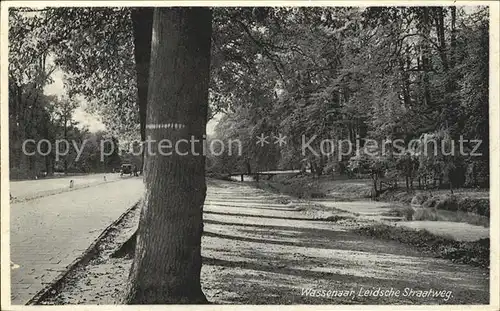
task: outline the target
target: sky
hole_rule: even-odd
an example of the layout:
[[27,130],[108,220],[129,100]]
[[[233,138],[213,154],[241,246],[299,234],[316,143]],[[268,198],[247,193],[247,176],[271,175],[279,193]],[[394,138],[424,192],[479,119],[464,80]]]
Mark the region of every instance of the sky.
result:
[[[74,111],[73,119],[79,123],[78,127],[87,127],[91,132],[95,132],[101,130],[105,130],[104,124],[100,121],[98,117],[85,112],[84,108],[86,103],[85,102],[81,102],[79,107]],[[62,96],[66,95],[63,82],[64,76],[64,72],[57,68],[52,75],[53,83],[45,86],[44,91],[45,94],[50,95]]]
[[[87,113],[85,109],[86,102],[82,99],[79,107],[75,110],[74,114],[73,119],[78,122],[80,128],[87,127],[89,131],[94,132],[106,129],[105,125],[101,122],[99,116]],[[52,74],[53,83],[45,86],[44,93],[48,95],[64,96],[66,93],[63,82],[64,80],[64,73],[61,69],[56,69]],[[221,116],[217,116],[207,123],[207,134],[212,135],[217,124]]]

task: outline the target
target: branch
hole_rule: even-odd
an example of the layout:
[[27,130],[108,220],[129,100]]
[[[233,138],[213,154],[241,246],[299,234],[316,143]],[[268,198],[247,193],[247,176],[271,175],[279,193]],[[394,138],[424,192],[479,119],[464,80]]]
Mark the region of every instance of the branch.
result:
[[[236,20],[237,22],[242,28],[249,37],[255,44],[271,61],[275,70],[279,75],[283,83],[287,82],[286,81],[283,75],[279,69],[273,56],[263,45],[262,42],[261,42],[254,37],[253,36],[248,28],[244,23],[239,20]],[[279,63],[282,68],[283,70],[284,68],[283,64]]]
[[28,8],[10,8],[10,11],[17,12],[25,13],[36,12],[41,12],[48,11],[51,9],[49,8],[38,9]]
[[399,37],[398,41],[402,41],[408,37],[417,36],[421,37],[425,39],[429,42],[438,50],[440,50],[440,48],[438,44],[432,40],[427,36],[419,33],[411,33],[413,34],[409,34],[403,35],[400,39]]

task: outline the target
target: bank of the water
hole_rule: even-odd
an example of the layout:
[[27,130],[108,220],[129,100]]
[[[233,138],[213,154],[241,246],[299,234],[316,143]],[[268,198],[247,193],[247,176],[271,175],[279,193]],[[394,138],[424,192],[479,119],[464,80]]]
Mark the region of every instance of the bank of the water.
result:
[[[420,201],[416,204],[401,202],[375,201],[368,199],[370,187],[368,180],[355,179],[339,180],[316,179],[308,177],[291,178],[287,177],[269,181],[250,182],[256,187],[293,196],[300,199],[307,199],[322,205],[327,209],[335,208],[348,212],[360,217],[387,222],[397,222],[398,225],[406,228],[419,230],[424,229],[437,235],[445,237],[450,237],[458,241],[474,241],[489,237],[489,217],[468,212],[439,209],[435,206],[423,207]],[[475,199],[484,200],[486,192],[469,190],[465,191],[457,191],[458,202],[466,201],[470,202]],[[440,195],[442,191],[436,191],[436,198]],[[426,194],[426,200],[433,196]],[[394,198],[389,196],[385,198]]]

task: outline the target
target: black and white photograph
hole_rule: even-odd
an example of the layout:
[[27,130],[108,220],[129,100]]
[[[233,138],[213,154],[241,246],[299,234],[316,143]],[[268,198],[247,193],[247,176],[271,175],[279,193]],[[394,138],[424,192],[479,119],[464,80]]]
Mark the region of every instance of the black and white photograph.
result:
[[196,305],[193,310],[212,305],[289,305],[315,307],[400,308],[423,305],[429,308],[499,310],[499,78],[499,5],[496,1],[470,2],[328,2],[302,1],[280,2],[221,2],[8,1],[1,3],[1,152],[2,310],[17,310],[26,306]]

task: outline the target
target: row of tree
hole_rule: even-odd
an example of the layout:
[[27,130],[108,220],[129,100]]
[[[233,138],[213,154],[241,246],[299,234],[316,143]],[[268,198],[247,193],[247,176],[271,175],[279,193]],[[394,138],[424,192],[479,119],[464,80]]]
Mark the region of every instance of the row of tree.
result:
[[[299,168],[307,160],[313,172],[320,175],[326,172],[348,173],[363,172],[378,178],[388,175],[406,179],[408,187],[412,187],[414,180],[426,185],[443,184],[488,186],[489,176],[489,143],[488,94],[489,72],[489,24],[487,7],[466,10],[456,7],[375,7],[366,9],[352,8],[268,8],[264,19],[255,21],[249,25],[237,18],[225,23],[231,32],[219,32],[219,36],[227,35],[224,46],[235,58],[219,68],[214,78],[220,81],[220,91],[231,103],[216,130],[216,137],[223,140],[238,139],[245,143],[243,156],[225,156],[212,159],[216,164],[213,169],[221,171],[247,171],[250,164],[256,170],[275,168]],[[394,156],[389,153],[372,156],[350,154],[339,158],[338,151],[331,156],[319,155],[309,152],[302,154],[303,136],[309,138],[315,135],[322,139],[347,140],[353,142],[370,138],[379,141],[402,139],[407,143],[413,139],[434,138],[439,141],[454,141],[455,156],[448,157],[438,154],[415,152]],[[288,137],[287,144],[281,148],[271,144],[264,148],[255,144],[256,135],[278,133]],[[474,155],[460,155],[458,151],[460,135],[469,140],[475,139],[483,141]],[[466,146],[465,153],[470,153],[475,145]]]
[[[43,94],[45,86],[53,82],[51,75],[58,67],[51,62],[53,44],[49,40],[44,18],[40,13],[21,9],[10,9],[9,14],[9,119],[10,166],[10,177],[14,179],[23,178],[32,178],[52,175],[56,172],[77,172],[81,173],[109,171],[120,166],[119,147],[117,138],[112,137],[104,132],[92,133],[85,128],[80,127],[73,117],[79,102],[74,96],[56,96]],[[114,152],[108,156],[109,151],[104,151],[104,159],[101,160],[101,140],[112,140],[113,148]],[[60,153],[66,155],[56,156],[57,140],[65,140],[70,145],[60,144]],[[77,158],[77,148],[85,147]]]

